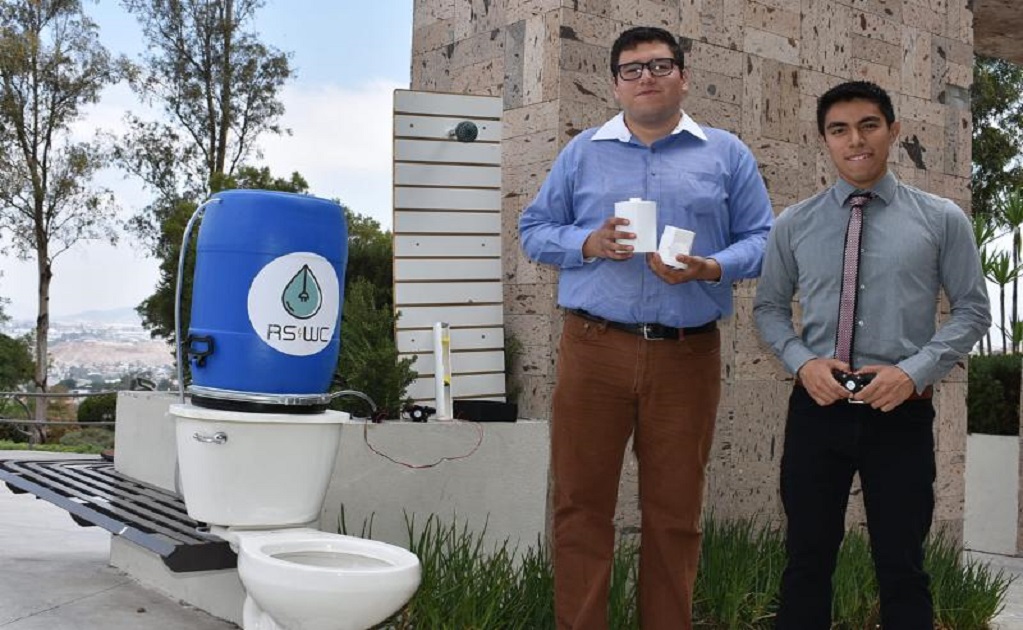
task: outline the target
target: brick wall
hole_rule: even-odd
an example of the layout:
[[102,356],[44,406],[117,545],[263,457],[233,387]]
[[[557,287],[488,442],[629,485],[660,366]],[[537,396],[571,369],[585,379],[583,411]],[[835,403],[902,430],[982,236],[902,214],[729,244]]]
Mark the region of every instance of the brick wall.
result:
[[[904,132],[891,166],[904,181],[953,200],[969,210],[970,138],[969,86],[972,80],[972,15],[962,0],[415,0],[411,88],[503,96],[505,112],[502,176],[506,331],[523,346],[511,367],[522,416],[548,419],[561,317],[556,307],[556,271],[527,261],[520,252],[517,233],[518,214],[536,193],[558,151],[572,136],[618,112],[610,91],[609,48],[619,31],[634,25],[658,25],[682,37],[693,84],[684,108],[699,122],[736,132],[754,150],[777,212],[834,181],[831,166],[818,141],[815,123],[816,97],[843,79],[868,79],[890,91]],[[783,420],[791,379],[757,339],[751,317],[754,282],[743,282],[736,286],[736,315],[723,325],[723,395],[708,486],[708,505],[719,515],[760,514],[773,521],[782,514],[777,490]],[[958,367],[938,389],[936,426],[939,470],[935,522],[961,536],[964,494],[965,436],[965,371]],[[618,526],[626,531],[637,526],[635,462],[625,464]],[[862,506],[854,496],[849,522],[862,521]]]

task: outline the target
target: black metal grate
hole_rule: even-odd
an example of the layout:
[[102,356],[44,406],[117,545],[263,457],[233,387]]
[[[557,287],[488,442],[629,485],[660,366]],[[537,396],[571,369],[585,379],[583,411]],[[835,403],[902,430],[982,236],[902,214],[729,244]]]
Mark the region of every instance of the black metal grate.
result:
[[236,556],[225,541],[198,529],[204,525],[188,517],[183,500],[179,495],[119,474],[110,462],[92,460],[8,461],[0,461],[0,477],[14,493],[30,493],[68,511],[77,524],[85,526],[95,525],[160,555],[168,568],[175,572],[187,572],[235,568]]

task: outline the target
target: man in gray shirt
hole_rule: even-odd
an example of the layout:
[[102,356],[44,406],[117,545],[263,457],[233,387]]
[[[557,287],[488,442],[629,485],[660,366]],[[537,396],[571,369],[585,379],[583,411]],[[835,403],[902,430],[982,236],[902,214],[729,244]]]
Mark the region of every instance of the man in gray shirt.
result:
[[[931,389],[991,326],[989,304],[979,257],[968,218],[953,202],[901,183],[886,167],[890,149],[899,137],[899,126],[888,93],[870,82],[851,82],[836,86],[820,97],[817,110],[818,131],[840,177],[832,187],[783,211],[770,235],[753,311],[760,334],[797,380],[788,407],[781,472],[781,494],[786,515],[788,564],[783,575],[777,629],[813,630],[830,628],[831,577],[844,531],[844,519],[853,474],[860,476],[881,600],[881,625],[897,630],[933,628],[929,580],[923,568],[923,545],[933,516],[935,467]],[[938,331],[935,324],[939,291],[943,290],[951,306],[950,317]],[[793,323],[792,299],[798,295],[803,329],[798,334]]]

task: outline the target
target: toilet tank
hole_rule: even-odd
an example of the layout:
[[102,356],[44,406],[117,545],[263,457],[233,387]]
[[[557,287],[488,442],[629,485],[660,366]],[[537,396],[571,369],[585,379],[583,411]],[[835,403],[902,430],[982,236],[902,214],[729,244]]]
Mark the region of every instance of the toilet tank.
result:
[[349,420],[348,414],[332,410],[311,414],[250,413],[209,409],[186,404],[175,404],[170,407],[170,414],[175,418],[180,486],[189,516],[200,522],[224,526],[265,528],[306,524],[319,519],[322,504],[333,470],[340,439],[341,424]]

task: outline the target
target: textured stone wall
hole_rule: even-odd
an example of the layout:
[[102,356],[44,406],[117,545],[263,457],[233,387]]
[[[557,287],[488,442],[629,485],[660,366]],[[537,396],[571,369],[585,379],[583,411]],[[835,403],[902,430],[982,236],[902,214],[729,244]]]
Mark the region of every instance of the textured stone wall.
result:
[[[950,198],[969,210],[970,140],[969,86],[972,80],[972,15],[963,0],[415,0],[412,89],[502,95],[504,100],[503,164],[505,313],[507,334],[520,342],[523,351],[511,363],[522,416],[547,419],[562,318],[555,304],[556,272],[523,259],[515,227],[521,210],[536,193],[558,151],[573,135],[610,117],[617,111],[610,88],[608,50],[618,32],[633,25],[658,25],[683,37],[693,84],[685,108],[698,122],[734,131],[754,150],[777,212],[833,182],[832,168],[818,141],[815,123],[815,98],[843,79],[869,79],[891,92],[904,131],[891,166],[904,181]],[[708,506],[722,516],[761,514],[766,520],[779,520],[778,473],[785,406],[793,382],[757,339],[751,317],[754,282],[743,282],[736,286],[736,315],[723,325],[723,397],[708,485]],[[961,535],[964,493],[965,429],[965,371],[959,366],[939,388],[936,398],[939,475],[936,522]],[[634,462],[628,462],[622,484],[619,525],[625,532],[636,526]],[[849,521],[862,521],[862,506],[854,496]]]

